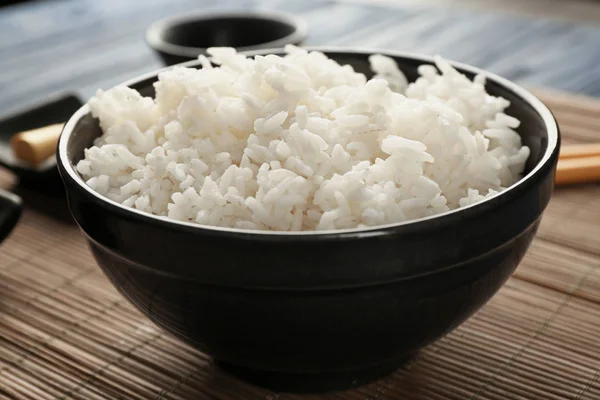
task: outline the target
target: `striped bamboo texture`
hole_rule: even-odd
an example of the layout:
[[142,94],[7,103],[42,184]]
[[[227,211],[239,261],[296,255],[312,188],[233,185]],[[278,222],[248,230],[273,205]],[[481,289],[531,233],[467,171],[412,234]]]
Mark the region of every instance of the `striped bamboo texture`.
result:
[[[302,396],[272,393],[232,378],[213,365],[208,357],[191,349],[154,327],[116,292],[95,265],[76,227],[67,216],[65,204],[21,191],[28,205],[20,224],[9,239],[0,247],[0,399],[73,399],[90,400],[113,399],[236,399],[318,399],[358,400],[367,399],[437,400],[464,399],[600,400],[600,185],[588,185],[557,189],[534,244],[517,272],[491,302],[454,332],[423,351],[406,367],[386,378],[355,390],[321,396]],[[545,92],[540,95],[558,117],[567,144],[600,140],[600,100]],[[12,181],[8,175],[0,175],[2,186],[9,187]]]

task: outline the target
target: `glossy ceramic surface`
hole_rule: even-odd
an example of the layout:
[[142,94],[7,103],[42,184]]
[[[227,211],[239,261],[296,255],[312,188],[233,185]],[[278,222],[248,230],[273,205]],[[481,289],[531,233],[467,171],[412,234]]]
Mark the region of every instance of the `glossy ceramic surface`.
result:
[[20,218],[22,211],[22,201],[20,197],[7,191],[0,189],[0,243],[10,234]]
[[[487,91],[511,100],[510,114],[523,121],[518,133],[532,150],[525,178],[502,194],[479,204],[431,218],[374,228],[320,233],[313,232],[284,234],[217,228],[174,222],[123,207],[92,192],[72,167],[83,155],[83,151],[102,132],[85,106],[69,120],[59,144],[58,165],[66,187],[71,210],[89,241],[96,260],[117,288],[157,325],[208,354],[239,375],[268,386],[286,390],[319,390],[354,386],[394,368],[419,349],[444,335],[469,317],[497,291],[516,268],[530,244],[551,194],[559,146],[558,130],[552,115],[540,101],[514,84],[493,75],[488,78]],[[356,70],[369,75],[368,52],[322,49],[339,62],[352,64]],[[416,78],[416,66],[432,61],[424,56],[382,52],[394,57],[411,81]],[[147,95],[153,95],[154,73],[127,83]],[[455,64],[468,75],[481,72],[471,67]]]
[[167,66],[196,59],[210,47],[233,47],[241,51],[282,47],[288,44],[301,44],[307,35],[307,29],[304,21],[290,14],[270,11],[237,11],[206,12],[169,17],[156,22],[149,27],[146,33],[146,41],[156,52]]

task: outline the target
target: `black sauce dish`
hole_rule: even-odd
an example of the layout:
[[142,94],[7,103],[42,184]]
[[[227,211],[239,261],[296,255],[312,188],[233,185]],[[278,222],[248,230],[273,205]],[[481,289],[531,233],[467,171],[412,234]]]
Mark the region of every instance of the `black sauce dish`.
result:
[[38,191],[42,191],[46,194],[62,192],[61,181],[56,164],[56,158],[52,156],[39,165],[30,165],[18,159],[14,154],[10,143],[14,135],[24,131],[43,127],[49,125],[66,122],[84,103],[76,94],[69,92],[62,92],[26,105],[0,118],[0,166],[10,171],[18,177],[20,185],[31,187]]
[[[161,328],[208,354],[232,372],[262,386],[287,391],[314,391],[335,390],[359,385],[383,375],[402,365],[411,355],[451,331],[487,302],[511,275],[527,251],[552,193],[560,139],[556,122],[546,106],[526,90],[498,76],[488,73],[487,91],[511,100],[508,113],[522,120],[519,132],[531,153],[524,178],[499,195],[472,206],[419,220],[365,229],[324,232],[283,233],[236,230],[171,221],[127,208],[94,193],[73,168],[102,130],[84,105],[67,123],[59,142],[58,163],[67,191],[70,209],[85,235],[99,265],[121,293]],[[316,48],[342,64],[348,64],[370,77],[368,57],[373,51]],[[432,63],[431,57],[396,52],[376,51],[393,57],[411,81],[417,78],[417,66]],[[156,72],[126,82],[144,95],[152,96]],[[481,70],[454,62],[454,66],[471,77]],[[199,68],[196,61],[185,65]],[[259,52],[281,54],[281,50]]]
[[9,236],[15,226],[20,218],[22,211],[22,201],[20,197],[12,193],[2,189],[0,189],[0,243]]
[[[0,116],[0,166],[16,175],[19,180],[19,186],[25,186],[32,187],[45,193],[62,193],[55,156],[50,159],[38,166],[32,166],[18,160],[13,153],[10,143],[13,136],[19,132],[65,121],[84,104],[76,96],[70,93],[62,93],[11,111],[6,115]],[[0,243],[10,234],[20,218],[23,207],[23,201],[19,196],[6,190],[0,189]]]
[[227,11],[190,13],[164,18],[152,24],[146,31],[146,42],[161,58],[166,65],[171,65],[197,59],[199,55],[204,54],[209,47],[233,47],[240,51],[279,48],[289,44],[299,45],[304,41],[307,35],[307,27],[304,21],[290,14],[272,11]]

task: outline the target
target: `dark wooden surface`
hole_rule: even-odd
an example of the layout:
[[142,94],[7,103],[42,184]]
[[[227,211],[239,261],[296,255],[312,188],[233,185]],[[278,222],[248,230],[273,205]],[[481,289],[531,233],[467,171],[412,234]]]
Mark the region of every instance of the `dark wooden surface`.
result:
[[143,72],[155,69],[161,64],[144,43],[143,35],[146,27],[157,18],[186,11],[204,9],[261,8],[285,10],[299,14],[309,22],[309,44],[387,48],[441,54],[446,57],[480,66],[527,85],[550,87],[585,94],[600,96],[600,75],[597,67],[600,60],[600,28],[568,22],[447,7],[404,8],[358,3],[311,0],[61,0],[57,1],[32,1],[0,9],[0,114],[55,92],[65,90],[77,90],[85,99],[99,87],[106,88]]

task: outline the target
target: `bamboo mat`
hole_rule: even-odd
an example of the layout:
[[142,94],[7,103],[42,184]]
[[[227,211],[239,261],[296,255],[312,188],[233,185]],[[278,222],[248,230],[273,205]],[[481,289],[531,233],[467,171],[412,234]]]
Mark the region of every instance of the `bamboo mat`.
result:
[[[63,202],[20,190],[28,206],[17,229],[0,248],[0,399],[318,399],[389,399],[426,400],[449,399],[546,400],[563,399],[584,400],[600,399],[600,184],[557,189],[533,246],[514,276],[484,308],[454,332],[421,352],[410,364],[386,378],[355,390],[319,396],[304,396],[272,393],[237,380],[218,369],[208,357],[191,349],[159,330],[125,301],[111,286],[94,263],[76,226],[72,223]],[[554,111],[561,125],[565,143],[600,141],[600,101],[556,93],[539,92],[540,96]],[[12,177],[2,173],[0,180],[3,187],[11,187]]]

